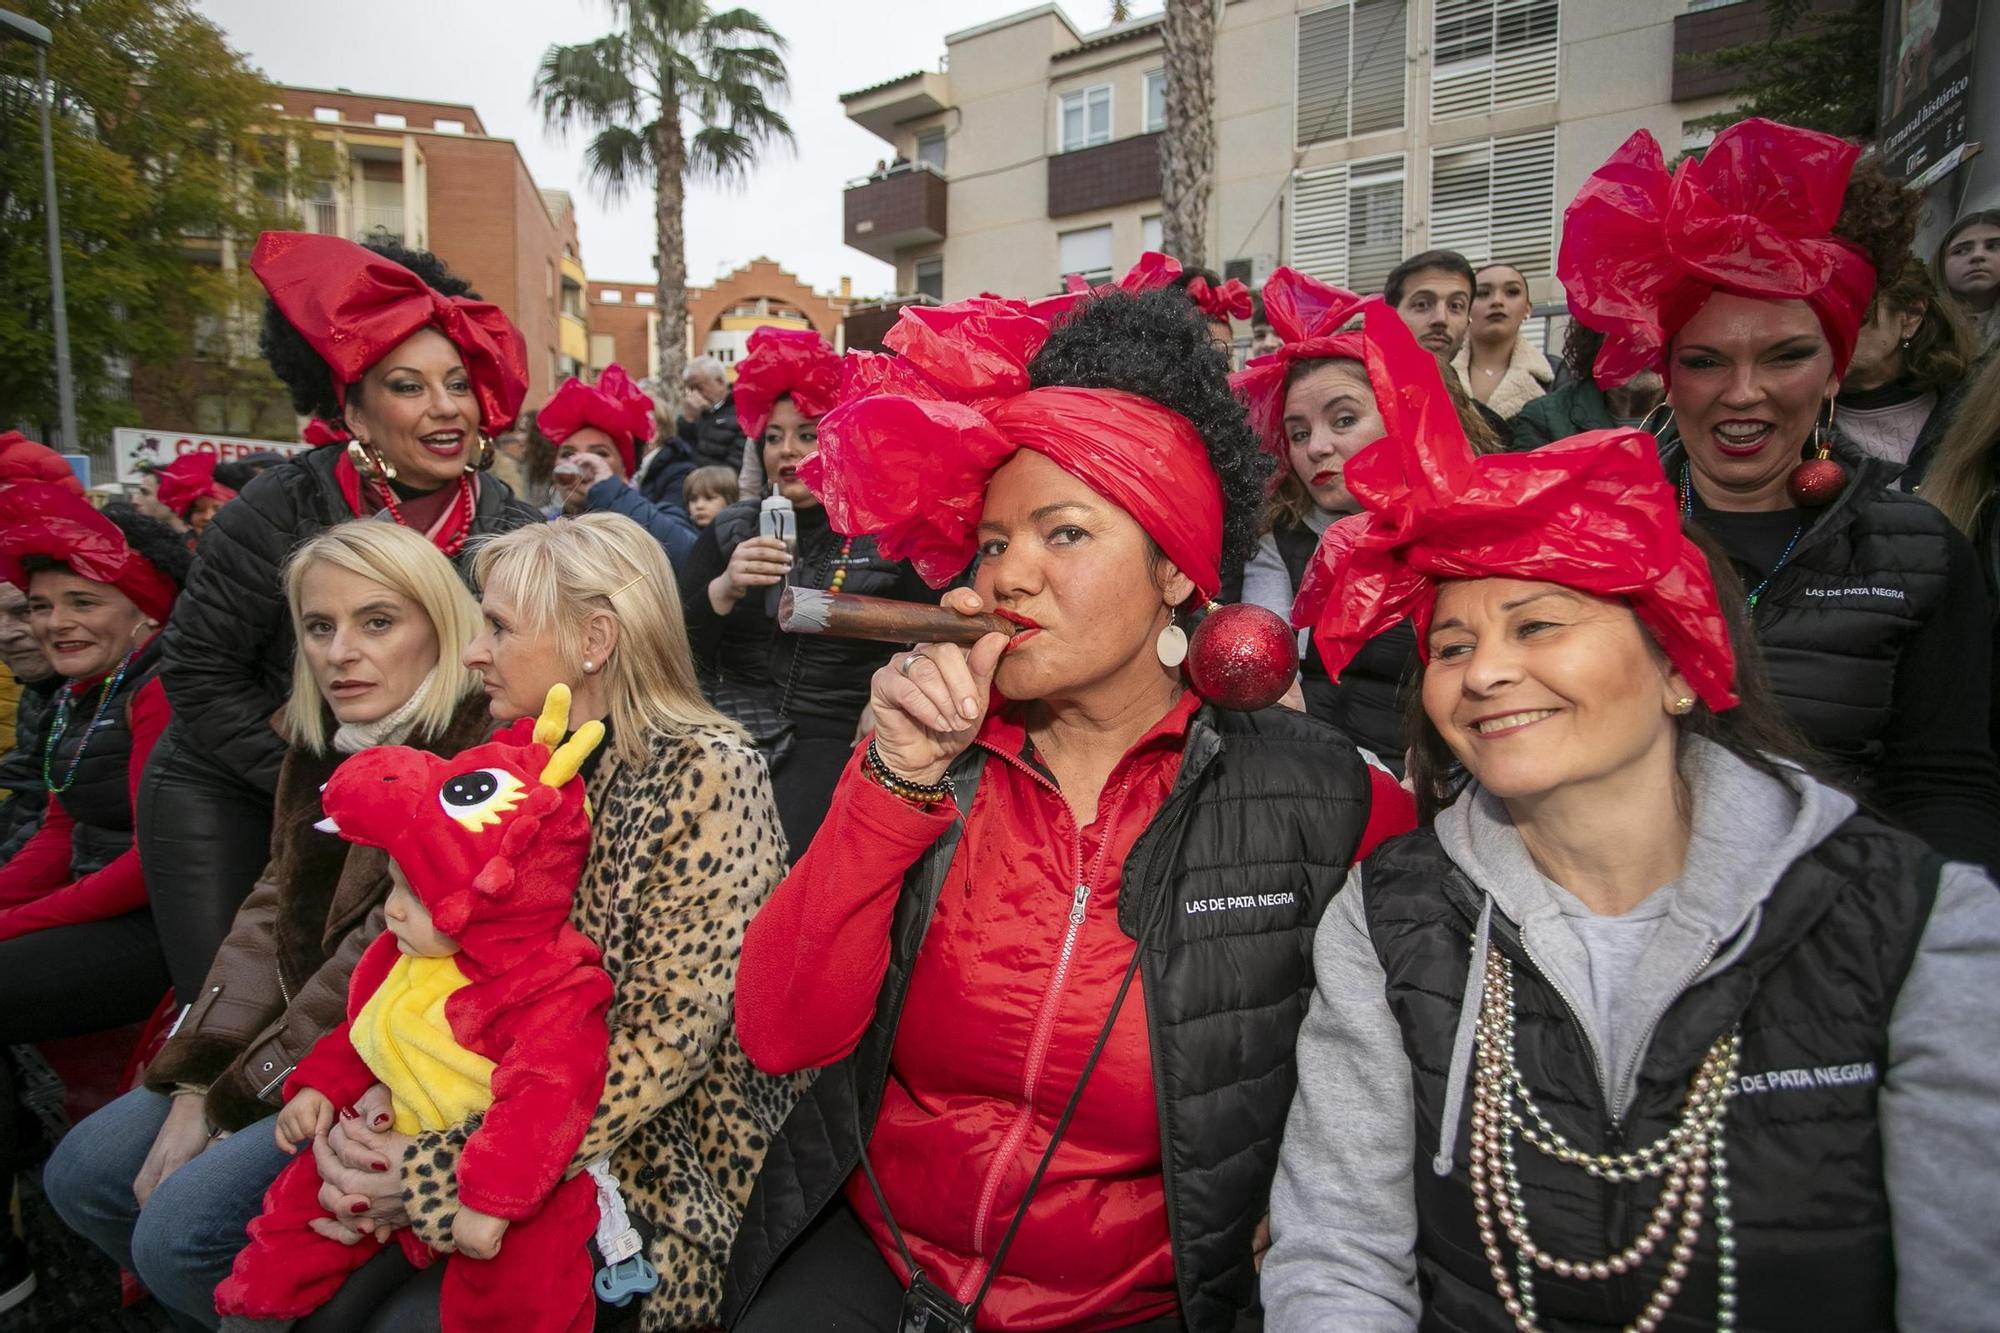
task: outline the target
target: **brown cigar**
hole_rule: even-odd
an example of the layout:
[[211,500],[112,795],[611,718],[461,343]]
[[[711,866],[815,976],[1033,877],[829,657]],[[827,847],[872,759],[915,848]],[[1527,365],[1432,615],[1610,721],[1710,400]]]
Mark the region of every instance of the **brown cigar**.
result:
[[940,606],[826,591],[800,586],[786,587],[779,603],[778,622],[781,631],[798,634],[816,634],[893,643],[954,643],[969,647],[989,633],[1015,634],[1022,626],[990,613],[965,615]]

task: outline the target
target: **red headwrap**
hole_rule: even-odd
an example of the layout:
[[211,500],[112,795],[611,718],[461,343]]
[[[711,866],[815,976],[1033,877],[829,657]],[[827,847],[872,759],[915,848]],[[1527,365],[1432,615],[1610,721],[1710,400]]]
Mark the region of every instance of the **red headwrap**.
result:
[[1277,351],[1252,359],[1245,368],[1231,376],[1231,385],[1247,409],[1265,450],[1289,466],[1283,428],[1283,408],[1286,382],[1294,364],[1333,358],[1363,360],[1363,338],[1360,329],[1341,330],[1361,313],[1365,299],[1286,266],[1274,269],[1264,288],[1265,313],[1282,344]]
[[567,379],[536,415],[536,428],[558,446],[579,429],[592,426],[610,436],[622,459],[628,478],[637,471],[637,442],[651,440],[656,431],[655,404],[617,363],[606,365],[594,387],[575,377]]
[[427,325],[440,331],[458,348],[480,405],[482,427],[490,436],[501,432],[516,418],[529,385],[526,346],[521,334],[499,307],[487,302],[441,295],[409,269],[341,237],[295,232],[265,232],[259,239],[249,264],[279,310],[332,369],[339,399],[382,357]]
[[740,363],[732,390],[739,424],[749,442],[759,443],[778,398],[789,397],[797,411],[807,419],[820,419],[841,400],[842,361],[823,337],[813,331],[764,326],[753,331],[748,338],[746,359]]
[[1064,387],[1029,388],[1028,365],[1051,331],[1048,321],[1025,303],[983,297],[938,307],[907,306],[884,341],[899,357],[861,353],[850,356],[842,403],[820,421],[817,451],[801,466],[801,476],[822,500],[837,531],[876,534],[879,548],[892,558],[908,558],[934,588],[965,570],[976,552],[976,530],[990,476],[1020,448],[1040,453],[1131,515],[1206,598],[1218,591],[1224,501],[1202,438],[1187,419],[1145,397],[1117,390]]
[[1608,335],[1596,358],[1593,377],[1600,386],[1618,386],[1644,370],[1668,371],[1666,352],[1673,335],[1718,291],[1767,300],[1804,299],[1815,313],[1832,347],[1837,375],[1845,372],[1875,288],[1875,269],[1861,250],[1831,235],[1859,149],[1841,138],[1752,117],[1720,132],[1700,161],[1686,160],[1669,176],[1659,144],[1644,130],[1634,133],[1588,180],[1566,211],[1558,268],[1575,319]]
[[158,472],[158,498],[161,504],[184,519],[196,502],[206,496],[225,501],[235,498],[237,492],[214,481],[217,456],[209,453],[191,453],[182,455]]
[[62,457],[44,445],[29,439],[20,432],[11,430],[0,435],[0,487],[21,483],[41,483],[64,489],[79,497],[83,496],[84,490],[74,471]]
[[1247,286],[1238,279],[1230,279],[1217,286],[1211,286],[1205,277],[1197,275],[1189,280],[1184,289],[1191,302],[1212,320],[1225,321],[1231,318],[1249,319],[1253,310],[1253,301]]
[[1527,453],[1474,457],[1442,380],[1437,359],[1419,346],[1400,318],[1385,305],[1371,303],[1366,313],[1366,359],[1371,382],[1398,386],[1378,399],[1387,435],[1345,464],[1343,479],[1364,510],[1330,526],[1303,577],[1292,622],[1312,629],[1322,660],[1335,679],[1364,642],[1407,617],[1413,621],[1424,656],[1437,586],[1444,579],[1510,578],[1553,583],[1593,595],[1625,598],[1677,670],[1714,711],[1734,706],[1734,655],[1707,561],[1682,530],[1674,493],[1661,471],[1654,439],[1641,431],[1612,430],[1583,433]]
[[317,447],[329,444],[343,444],[351,437],[343,426],[315,417],[309,420],[301,432],[301,441],[310,446]]
[[129,546],[120,528],[78,495],[49,484],[27,482],[0,488],[0,577],[27,592],[29,576],[22,563],[27,556],[42,556],[61,562],[81,578],[118,588],[148,617],[164,622],[172,608],[179,588],[172,579]]
[[[1182,267],[1176,259],[1156,251],[1146,251],[1126,274],[1114,282],[1093,286],[1080,274],[1073,273],[1065,276],[1065,296],[1080,296],[1117,290],[1132,294],[1169,285],[1181,275]],[[1061,302],[1061,298],[1044,298],[1028,305],[1038,314],[1065,313],[1074,306],[1074,302]]]

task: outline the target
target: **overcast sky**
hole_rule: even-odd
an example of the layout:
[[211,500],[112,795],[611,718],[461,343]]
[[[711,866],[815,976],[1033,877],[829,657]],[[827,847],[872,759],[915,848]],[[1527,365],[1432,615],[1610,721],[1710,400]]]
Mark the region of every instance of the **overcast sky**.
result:
[[[584,263],[593,278],[649,281],[655,247],[650,190],[607,203],[583,176],[582,138],[545,132],[530,98],[534,70],[549,45],[585,41],[609,31],[614,14],[603,0],[197,0],[196,7],[226,32],[232,45],[277,83],[473,104],[490,134],[516,139],[539,187],[569,189],[577,201]],[[685,214],[690,281],[706,283],[759,255],[768,255],[822,291],[851,275],[859,294],[881,294],[893,286],[892,268],[847,247],[841,241],[842,185],[887,155],[887,145],[843,117],[837,95],[938,63],[945,34],[1032,6],[1031,0],[744,0],[787,38],[792,92],[785,110],[796,132],[797,152],[774,152],[743,189],[691,189]],[[1065,13],[1085,32],[1108,24],[1111,0],[1064,0]],[[1157,11],[1157,0],[1140,0],[1136,12]]]

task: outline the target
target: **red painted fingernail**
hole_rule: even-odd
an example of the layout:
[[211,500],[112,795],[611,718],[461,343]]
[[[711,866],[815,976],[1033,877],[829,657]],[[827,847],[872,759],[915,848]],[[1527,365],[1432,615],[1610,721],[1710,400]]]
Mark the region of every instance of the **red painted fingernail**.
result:
[[369,1204],[365,1201],[358,1201],[350,1205],[350,1213],[357,1215],[367,1211]]
[[387,1126],[390,1122],[390,1117],[387,1115],[378,1115],[373,1122],[374,1128],[381,1129]]
[[385,1172],[389,1170],[389,1164],[385,1161],[378,1161],[371,1162],[372,1169],[377,1172]]
[[344,1108],[339,1109],[339,1116],[344,1119],[353,1119],[357,1118],[357,1113],[351,1108]]

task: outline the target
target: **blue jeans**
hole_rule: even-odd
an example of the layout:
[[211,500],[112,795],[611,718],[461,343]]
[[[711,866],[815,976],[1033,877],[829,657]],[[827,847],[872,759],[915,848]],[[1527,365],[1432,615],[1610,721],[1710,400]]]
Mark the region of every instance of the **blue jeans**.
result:
[[65,1224],[138,1276],[155,1298],[179,1317],[185,1327],[216,1328],[213,1293],[244,1244],[246,1224],[260,1212],[264,1193],[290,1158],[277,1147],[269,1117],[210,1146],[163,1181],[141,1211],[131,1188],[168,1113],[169,1098],[141,1087],[125,1095],[79,1123],[66,1135],[44,1167],[43,1190]]

